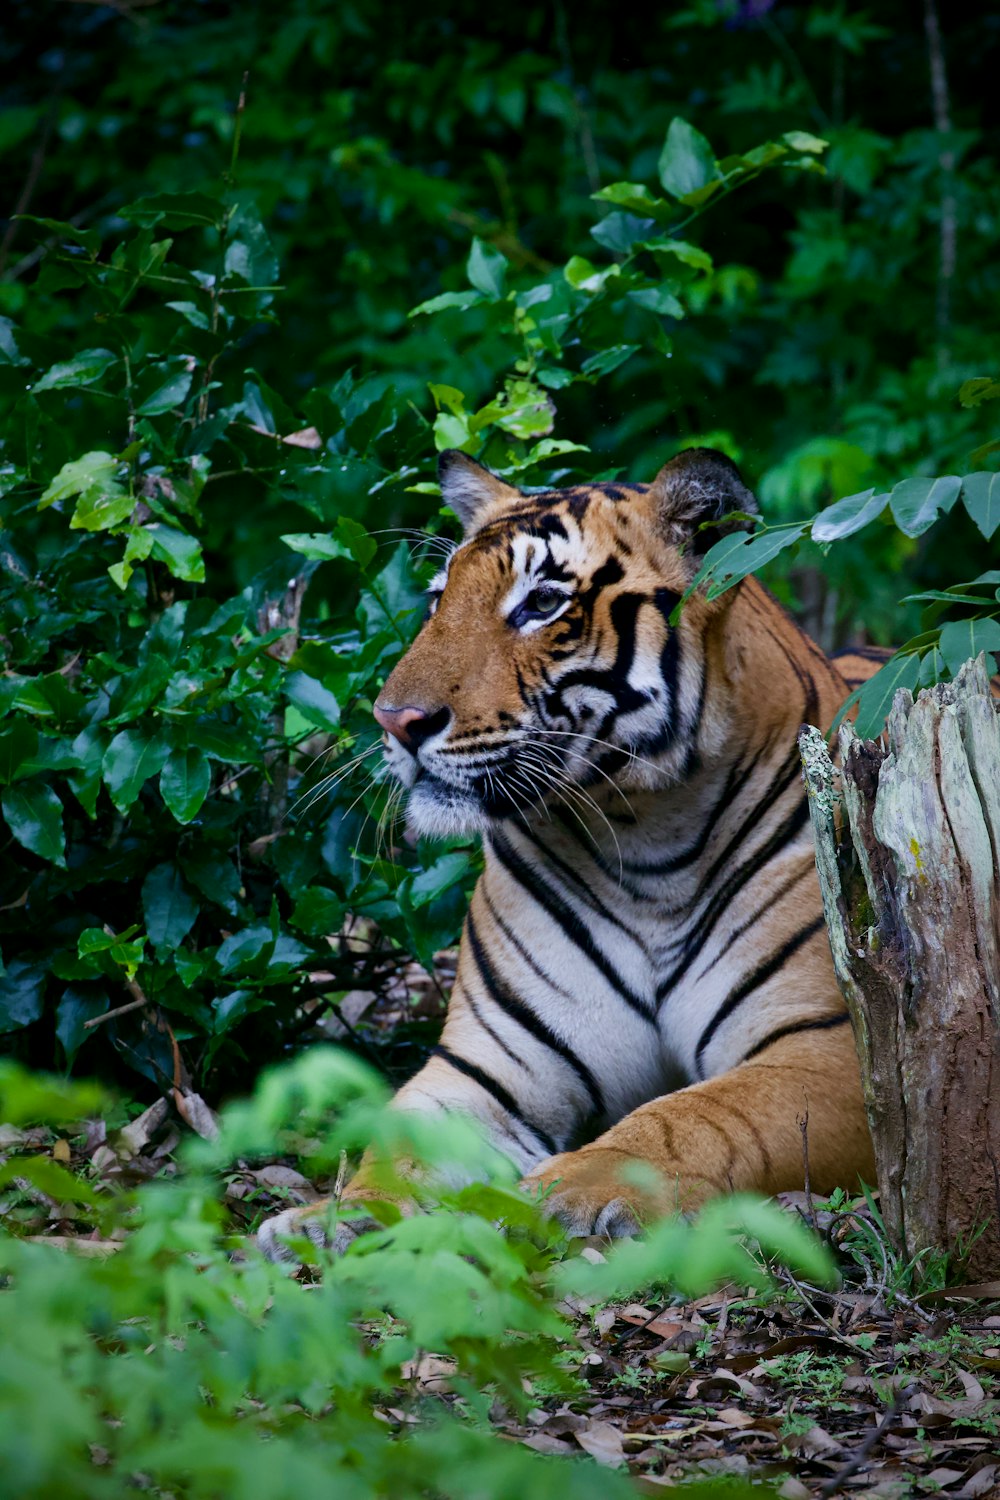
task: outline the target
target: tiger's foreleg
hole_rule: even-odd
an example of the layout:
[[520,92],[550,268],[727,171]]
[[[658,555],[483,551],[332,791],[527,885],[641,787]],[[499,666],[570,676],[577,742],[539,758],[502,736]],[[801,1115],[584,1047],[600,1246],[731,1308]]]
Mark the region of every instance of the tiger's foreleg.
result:
[[549,1208],[572,1234],[628,1236],[647,1219],[695,1208],[711,1196],[745,1190],[767,1195],[804,1186],[804,1132],[811,1187],[824,1193],[839,1185],[850,1187],[861,1177],[874,1181],[874,1158],[864,1110],[859,1068],[851,1026],[846,1024],[827,1031],[803,1031],[777,1041],[751,1061],[637,1108],[588,1146],[553,1157],[526,1175],[527,1187],[550,1186]]
[[[493,1147],[513,1161],[518,1170],[526,1173],[559,1151],[594,1107],[588,1069],[573,1065],[545,1039],[547,1028],[539,1016],[523,1011],[517,1024],[508,1016],[489,1015],[462,985],[460,970],[440,1045],[422,1068],[393,1098],[392,1110],[435,1116],[459,1115],[478,1124]],[[340,1221],[331,1237],[328,1230],[333,1200],[327,1199],[304,1207],[292,1208],[264,1222],[258,1233],[258,1245],[271,1260],[292,1261],[296,1258],[286,1243],[300,1237],[343,1252],[359,1232],[378,1225],[370,1216]],[[374,1151],[367,1151],[338,1203],[344,1208],[389,1200],[408,1213],[414,1202],[399,1189],[400,1180],[422,1181],[425,1172],[416,1163],[398,1159],[387,1165]],[[449,1183],[471,1179],[469,1171],[445,1170]]]

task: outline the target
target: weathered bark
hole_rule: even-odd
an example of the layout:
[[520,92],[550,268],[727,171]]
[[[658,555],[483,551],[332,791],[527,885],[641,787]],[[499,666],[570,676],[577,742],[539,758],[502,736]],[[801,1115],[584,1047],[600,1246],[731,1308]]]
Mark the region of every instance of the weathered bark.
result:
[[835,769],[819,731],[804,729],[800,741],[817,847],[817,861],[835,966],[854,1023],[885,1224],[899,1251],[908,1258],[929,1250],[944,1251],[974,1279],[1000,1271],[1000,722],[982,657],[964,667],[956,681],[918,694],[899,691],[887,723],[888,743],[860,741],[849,724],[840,730],[841,769]]

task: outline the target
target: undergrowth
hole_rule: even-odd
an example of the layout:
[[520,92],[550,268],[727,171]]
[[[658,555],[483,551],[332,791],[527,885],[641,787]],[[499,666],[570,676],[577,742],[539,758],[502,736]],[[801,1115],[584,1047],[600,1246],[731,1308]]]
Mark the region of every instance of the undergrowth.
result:
[[[587,1257],[514,1188],[511,1172],[459,1121],[429,1123],[386,1113],[382,1088],[354,1058],[319,1049],[263,1078],[252,1100],[227,1109],[217,1142],[188,1142],[176,1172],[128,1191],[109,1193],[47,1156],[12,1156],[0,1171],[0,1193],[31,1192],[59,1200],[81,1239],[70,1255],[32,1237],[0,1236],[0,1403],[0,1488],[25,1500],[67,1494],[99,1500],[135,1488],[159,1495],[254,1500],[336,1490],[337,1497],[410,1496],[544,1500],[552,1493],[609,1500],[633,1493],[625,1478],[584,1458],[556,1464],[498,1436],[490,1416],[527,1411],[543,1392],[571,1394],[577,1333],[567,1313],[567,1300],[601,1302],[653,1284],[695,1295],[722,1281],[767,1287],[767,1258],[776,1256],[810,1278],[829,1280],[832,1265],[818,1243],[792,1216],[752,1199],[715,1204],[695,1222],[668,1221],[604,1257]],[[268,1263],[228,1228],[221,1196],[228,1164],[307,1147],[317,1168],[371,1140],[432,1165],[446,1159],[487,1180],[434,1192],[434,1213],[416,1212],[358,1240],[342,1258],[313,1251],[305,1283]],[[65,1136],[106,1105],[90,1088],[47,1083],[7,1063],[0,1074],[0,1117],[16,1126],[47,1120]],[[441,1382],[416,1378],[432,1354]],[[701,1493],[741,1493],[721,1481]]]

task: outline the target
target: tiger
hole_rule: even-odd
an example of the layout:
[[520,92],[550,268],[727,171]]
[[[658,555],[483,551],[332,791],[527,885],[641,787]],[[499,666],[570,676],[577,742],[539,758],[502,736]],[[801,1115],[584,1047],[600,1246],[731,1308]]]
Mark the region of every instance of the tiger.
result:
[[[463,525],[463,538],[429,588],[428,618],[374,703],[388,769],[406,791],[408,825],[419,836],[481,835],[485,863],[468,908],[441,1042],[393,1101],[400,1110],[471,1116],[572,1236],[628,1237],[657,1215],[694,1210],[712,1196],[743,1190],[769,1195],[809,1185],[821,1193],[875,1176],[853,1031],[835,976],[825,925],[797,744],[801,724],[829,727],[853,686],[874,672],[885,653],[861,651],[838,662],[827,657],[752,576],[712,599],[696,588],[674,614],[712,542],[752,523],[757,504],[732,460],[716,450],[694,448],[667,461],[651,484],[602,481],[540,491],[522,490],[458,450],[438,460],[442,499]],[[258,1240],[267,1256],[288,1259],[290,1238],[326,1239],[323,1203],[287,1210],[263,1223]],[[359,1206],[379,1195],[374,1163],[365,1158],[341,1202]],[[345,1249],[360,1224],[342,1220],[333,1245]]]

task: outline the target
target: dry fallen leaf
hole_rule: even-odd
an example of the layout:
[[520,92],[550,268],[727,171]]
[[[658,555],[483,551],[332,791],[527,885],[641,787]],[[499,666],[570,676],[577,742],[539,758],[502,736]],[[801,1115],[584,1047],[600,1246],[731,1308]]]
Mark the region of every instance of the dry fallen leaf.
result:
[[299,1202],[313,1201],[319,1196],[307,1178],[291,1167],[278,1163],[269,1163],[253,1171],[252,1175],[258,1185],[265,1188],[286,1190],[293,1200]]
[[814,1425],[805,1432],[786,1437],[784,1441],[788,1449],[808,1458],[822,1458],[840,1455],[843,1451],[841,1444],[820,1426]]
[[574,1452],[572,1445],[546,1433],[542,1432],[522,1439],[523,1445],[541,1454],[560,1456],[568,1456]]
[[753,1415],[747,1413],[736,1407],[729,1407],[718,1410],[715,1414],[717,1421],[731,1427],[741,1428],[753,1426],[758,1419]]
[[[169,1101],[165,1097],[159,1099],[128,1125],[122,1128],[118,1136],[118,1149],[124,1148],[124,1155],[131,1157],[138,1156],[152,1136],[165,1120],[169,1112]],[[101,1147],[94,1155],[95,1164]]]
[[198,1094],[193,1092],[183,1093],[178,1089],[173,1090],[175,1104],[181,1117],[198,1135],[207,1140],[214,1141],[219,1137],[218,1117]]
[[414,1381],[422,1391],[440,1393],[450,1390],[450,1380],[457,1370],[456,1360],[432,1355],[424,1355],[418,1359],[404,1362],[399,1370],[403,1379]]
[[608,1423],[598,1421],[591,1423],[585,1428],[574,1433],[575,1439],[579,1446],[599,1463],[608,1467],[619,1467],[625,1463],[622,1435],[620,1431]]
[[1000,1491],[1000,1464],[991,1463],[977,1470],[968,1476],[963,1487],[963,1493],[970,1500],[993,1500]]

